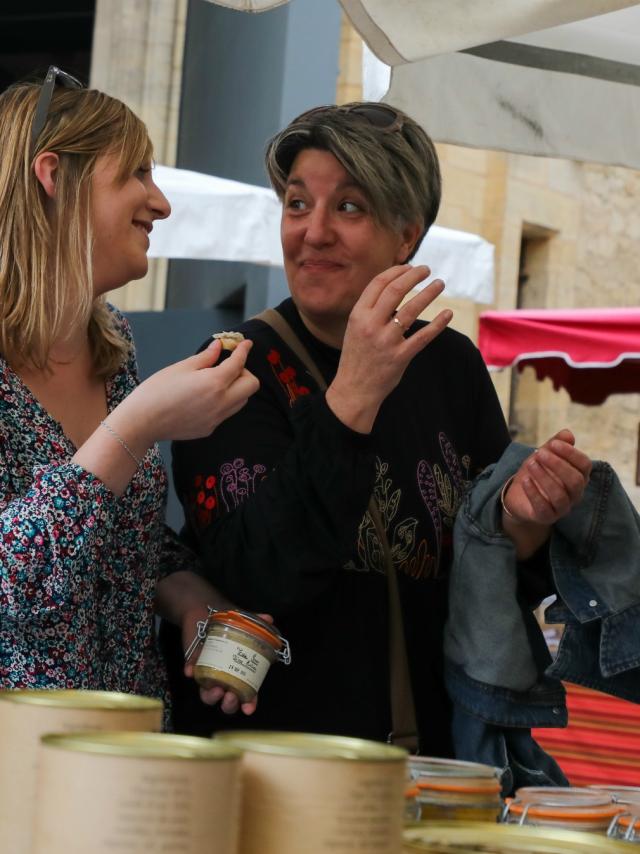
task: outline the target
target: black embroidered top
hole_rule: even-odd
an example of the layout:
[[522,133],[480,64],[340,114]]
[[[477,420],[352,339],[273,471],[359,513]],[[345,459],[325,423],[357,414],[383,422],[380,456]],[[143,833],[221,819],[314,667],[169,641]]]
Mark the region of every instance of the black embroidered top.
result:
[[[200,732],[225,726],[314,731],[385,740],[390,728],[387,585],[382,552],[366,507],[373,490],[385,525],[398,578],[423,754],[449,754],[449,709],[442,682],[442,631],[446,615],[452,524],[463,493],[476,473],[499,457],[510,439],[493,386],[477,349],[466,337],[448,329],[412,360],[400,384],[383,403],[370,436],[351,431],[335,417],[302,364],[274,332],[261,321],[250,320],[239,328],[254,344],[247,367],[260,379],[260,390],[239,413],[218,427],[210,438],[174,445],[174,477],[186,516],[185,536],[201,555],[207,576],[239,607],[271,613],[292,648],[293,666],[273,665],[265,681],[255,716],[226,718],[201,705],[202,721],[189,720],[188,728]],[[291,299],[278,306],[330,383],[337,369],[340,352],[318,341],[306,330]]]

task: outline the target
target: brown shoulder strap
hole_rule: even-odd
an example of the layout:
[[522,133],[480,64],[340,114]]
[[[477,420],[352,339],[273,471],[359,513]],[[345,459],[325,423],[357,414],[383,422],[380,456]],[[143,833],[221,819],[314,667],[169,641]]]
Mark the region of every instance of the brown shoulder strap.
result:
[[[415,752],[418,747],[415,708],[410,678],[397,578],[390,547],[377,503],[373,494],[369,502],[368,510],[383,550],[387,572],[389,615],[390,698],[391,704],[392,730],[387,740]],[[309,353],[287,321],[275,309],[267,309],[254,318],[262,321],[272,328],[301,361],[322,390],[327,389],[327,384]]]

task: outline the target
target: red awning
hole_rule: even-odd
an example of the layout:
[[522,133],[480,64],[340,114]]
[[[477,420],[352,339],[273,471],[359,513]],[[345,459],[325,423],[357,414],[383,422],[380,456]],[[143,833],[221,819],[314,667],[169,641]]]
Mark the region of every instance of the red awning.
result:
[[555,388],[564,387],[575,402],[592,405],[601,404],[609,394],[640,392],[640,308],[612,309],[520,310],[502,312],[491,311],[480,314],[479,347],[489,370],[517,365],[520,370],[527,365],[534,367],[539,380],[550,377]]

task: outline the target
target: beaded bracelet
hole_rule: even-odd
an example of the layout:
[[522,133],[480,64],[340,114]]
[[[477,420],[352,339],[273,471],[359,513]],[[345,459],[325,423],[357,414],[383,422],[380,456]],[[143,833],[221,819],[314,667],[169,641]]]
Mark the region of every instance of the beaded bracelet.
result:
[[121,436],[103,419],[100,423],[119,443],[129,455],[135,462],[138,467],[141,465],[142,460],[137,457],[130,448]]

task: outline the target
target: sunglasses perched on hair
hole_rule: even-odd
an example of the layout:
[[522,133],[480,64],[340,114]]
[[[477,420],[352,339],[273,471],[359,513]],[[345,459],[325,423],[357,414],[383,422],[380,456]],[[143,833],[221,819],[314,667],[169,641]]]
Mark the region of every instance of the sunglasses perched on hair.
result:
[[63,88],[76,89],[81,89],[85,86],[76,78],[55,66],[50,66],[43,82],[35,111],[31,129],[31,154],[35,152],[35,145],[46,123],[55,85],[59,83]]
[[320,106],[305,112],[297,118],[296,122],[306,121],[315,117],[319,117],[326,112],[340,111],[364,119],[378,129],[384,132],[393,132],[402,130],[404,122],[404,117],[389,105],[374,102],[362,104],[338,106]]

